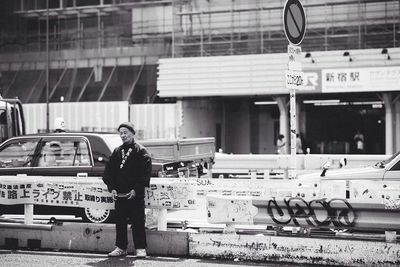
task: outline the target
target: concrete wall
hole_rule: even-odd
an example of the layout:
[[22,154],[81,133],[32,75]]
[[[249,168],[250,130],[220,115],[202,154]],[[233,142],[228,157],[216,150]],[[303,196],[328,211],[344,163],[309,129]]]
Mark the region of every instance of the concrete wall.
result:
[[183,125],[181,129],[181,136],[179,136],[183,138],[206,137],[214,137],[216,134],[216,123],[222,123],[222,108],[217,100],[199,99],[189,99],[182,102],[183,115]]
[[253,151],[253,153],[264,154],[272,154],[276,153],[276,148],[274,140],[274,125],[276,121],[279,122],[279,119],[276,119],[272,118],[272,115],[270,110],[259,110],[261,111],[257,114],[257,118],[259,125],[258,130],[259,131],[254,134],[258,134],[258,138],[259,140],[258,144],[257,151]]
[[250,123],[249,100],[246,98],[228,99],[225,102],[225,118],[226,122],[225,126],[226,130],[225,136],[226,140],[226,146],[225,153],[251,153],[250,146],[251,141],[250,132]]

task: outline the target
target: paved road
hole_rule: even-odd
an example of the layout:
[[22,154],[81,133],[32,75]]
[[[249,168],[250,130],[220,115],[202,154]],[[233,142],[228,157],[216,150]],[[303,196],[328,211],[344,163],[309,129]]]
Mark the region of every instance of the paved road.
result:
[[263,263],[257,263],[233,261],[225,261],[209,259],[188,259],[165,257],[149,257],[145,259],[137,259],[133,256],[129,256],[124,258],[109,258],[104,254],[71,253],[40,251],[24,251],[18,250],[14,251],[6,250],[0,250],[0,267],[64,267],[76,266],[121,267],[133,266],[140,267],[144,266],[149,267],[206,267],[210,266],[227,267],[252,266],[259,266],[272,267],[276,266],[285,267],[301,266],[298,264],[279,264],[273,263],[269,264]]

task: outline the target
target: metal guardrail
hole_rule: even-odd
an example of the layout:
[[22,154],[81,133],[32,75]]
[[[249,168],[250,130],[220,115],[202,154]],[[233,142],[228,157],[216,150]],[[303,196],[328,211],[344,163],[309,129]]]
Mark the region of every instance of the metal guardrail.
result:
[[279,200],[273,198],[269,199],[263,199],[246,197],[228,196],[207,196],[207,202],[208,222],[222,224],[257,224],[311,228],[357,229],[358,230],[371,230],[394,231],[400,230],[400,209],[389,209],[385,203],[379,203],[375,200],[361,200],[334,198],[330,199],[321,198],[315,199],[306,199],[298,197],[287,198]]
[[[201,185],[207,200],[207,207],[208,223],[214,223],[231,225],[240,224],[256,224],[313,228],[325,228],[394,231],[400,230],[400,181],[343,181],[305,180],[248,180],[222,179],[210,179],[209,184]],[[245,186],[246,182],[254,186]]]
[[[273,154],[263,155],[237,154],[231,154],[215,153],[215,163],[213,166],[213,177],[216,178],[220,177],[221,178],[262,178],[285,178],[287,173],[291,166],[290,163],[291,159],[291,155],[277,155]],[[372,165],[379,161],[386,160],[390,155],[385,155],[331,154],[307,154],[305,155],[297,155],[297,172],[299,173],[318,171],[322,170],[324,165],[328,162],[330,163],[332,169],[340,168],[341,160],[346,159],[347,164],[346,168],[359,167],[363,167]]]

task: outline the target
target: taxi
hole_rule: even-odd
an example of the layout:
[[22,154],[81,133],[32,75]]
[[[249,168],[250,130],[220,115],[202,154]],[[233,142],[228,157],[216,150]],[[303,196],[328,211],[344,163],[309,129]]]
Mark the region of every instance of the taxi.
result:
[[[69,132],[41,133],[21,136],[8,139],[0,145],[0,176],[15,176],[16,180],[20,176],[44,176],[59,177],[61,182],[65,176],[95,178],[99,179],[103,174],[106,162],[114,149],[123,143],[117,133]],[[176,159],[168,156],[175,141],[162,142],[158,140],[139,140],[139,142],[147,148],[152,157],[152,177],[200,177],[203,173],[202,155],[195,157],[186,157],[186,160]],[[112,217],[112,211],[89,208],[80,208],[43,205],[35,205],[33,214],[41,214],[74,215],[78,217],[82,217],[84,221],[100,223],[110,221]],[[0,205],[0,214],[6,214],[23,213],[23,205]],[[205,140],[208,147],[213,145],[213,140]],[[195,143],[201,145],[204,140],[195,140]],[[208,153],[203,156],[213,155]]]

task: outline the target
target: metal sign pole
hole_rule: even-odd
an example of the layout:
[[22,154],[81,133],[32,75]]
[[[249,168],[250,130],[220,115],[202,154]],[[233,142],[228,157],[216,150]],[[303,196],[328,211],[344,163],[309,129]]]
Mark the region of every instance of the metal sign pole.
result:
[[290,179],[296,178],[297,159],[296,154],[296,137],[297,133],[296,124],[296,100],[295,89],[302,89],[304,85],[304,74],[302,71],[302,67],[301,63],[298,59],[301,55],[301,47],[299,45],[302,41],[304,37],[306,28],[306,21],[304,8],[299,0],[286,0],[284,7],[283,13],[284,31],[287,38],[290,43],[288,47],[288,55],[289,59],[288,64],[288,69],[286,72],[286,88],[289,89],[290,95],[290,149],[291,153],[288,177]]
[[289,179],[293,179],[296,178],[297,159],[296,154],[297,153],[296,148],[296,135],[297,131],[296,126],[296,96],[295,89],[290,89],[290,150],[291,158],[289,175]]

